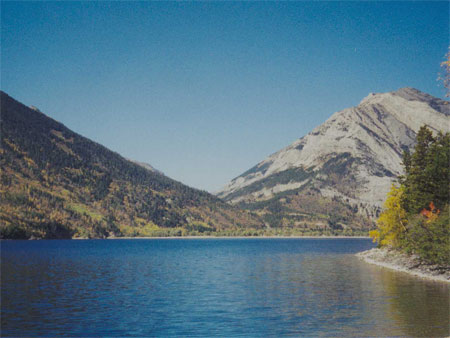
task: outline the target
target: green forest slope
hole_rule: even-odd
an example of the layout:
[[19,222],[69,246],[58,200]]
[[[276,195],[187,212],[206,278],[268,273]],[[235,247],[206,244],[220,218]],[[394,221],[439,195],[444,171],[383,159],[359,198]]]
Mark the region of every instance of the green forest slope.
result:
[[161,174],[153,172],[127,160],[118,154],[74,132],[37,110],[27,107],[1,91],[1,135],[0,238],[66,238],[79,237],[102,238],[112,236],[171,236],[209,234],[232,234],[247,235],[263,228],[263,224],[257,216],[229,205],[208,193],[188,187]]

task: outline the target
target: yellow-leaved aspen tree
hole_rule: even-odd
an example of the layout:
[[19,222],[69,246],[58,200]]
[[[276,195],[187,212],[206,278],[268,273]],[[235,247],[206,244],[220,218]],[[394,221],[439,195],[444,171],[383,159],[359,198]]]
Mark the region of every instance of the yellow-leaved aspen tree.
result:
[[402,186],[398,187],[393,184],[387,196],[384,206],[385,210],[381,214],[377,222],[377,230],[370,231],[369,235],[373,238],[374,242],[377,241],[380,246],[390,246],[397,247],[401,234],[406,231],[407,219],[407,214],[400,203],[404,192]]

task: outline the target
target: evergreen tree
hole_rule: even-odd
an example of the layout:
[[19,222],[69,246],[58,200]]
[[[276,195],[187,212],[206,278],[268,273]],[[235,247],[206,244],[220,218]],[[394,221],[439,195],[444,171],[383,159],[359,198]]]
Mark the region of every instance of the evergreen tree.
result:
[[378,229],[370,232],[370,236],[381,246],[395,247],[407,252],[417,254],[423,261],[443,266],[450,265],[450,227],[449,222],[450,186],[450,133],[439,133],[434,137],[432,132],[424,125],[417,134],[417,143],[412,154],[405,151],[403,157],[403,163],[405,170],[405,175],[399,178],[401,183],[399,188],[392,186],[387,198],[384,211],[378,220]]
[[426,126],[422,126],[417,135],[417,143],[411,156],[408,152],[404,152],[403,163],[405,170],[405,175],[401,180],[402,185],[404,186],[405,192],[402,203],[405,210],[410,214],[416,214],[426,207],[432,202],[441,207],[448,201],[448,156],[449,146],[444,144],[448,141],[449,135],[440,133],[437,138],[433,137],[432,133]]
[[449,187],[450,170],[449,172],[450,162],[450,134],[439,133],[436,138],[434,143],[430,146],[427,158],[428,163],[425,169],[425,175],[429,181],[429,186],[432,193],[432,199],[428,202],[433,202],[437,208],[442,210],[450,201],[449,195],[450,193]]

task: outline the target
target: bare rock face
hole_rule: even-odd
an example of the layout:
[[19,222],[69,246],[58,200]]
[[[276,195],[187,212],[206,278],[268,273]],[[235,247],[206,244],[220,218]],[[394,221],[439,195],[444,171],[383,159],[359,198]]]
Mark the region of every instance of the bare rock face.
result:
[[450,102],[439,99],[413,88],[403,88],[394,92],[370,94],[357,106],[334,113],[328,120],[308,134],[264,160],[226,185],[217,195],[230,202],[248,204],[275,198],[279,194],[287,195],[291,193],[296,195],[314,192],[324,198],[337,199],[348,205],[356,208],[358,213],[370,218],[375,217],[380,210],[390,186],[403,171],[401,163],[403,150],[413,147],[416,134],[421,126],[425,124],[435,132],[441,131],[446,132],[450,131]]

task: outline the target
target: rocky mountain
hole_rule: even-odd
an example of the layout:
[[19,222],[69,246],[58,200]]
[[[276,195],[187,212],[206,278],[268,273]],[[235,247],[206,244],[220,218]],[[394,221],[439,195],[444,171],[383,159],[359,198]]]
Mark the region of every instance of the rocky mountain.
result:
[[219,192],[218,196],[230,202],[260,212],[274,226],[279,224],[287,226],[326,227],[363,227],[370,225],[379,212],[390,186],[403,171],[401,163],[403,151],[412,147],[418,130],[424,123],[435,132],[450,130],[450,106],[448,102],[432,96],[413,88],[403,88],[393,92],[370,94],[358,105],[335,113],[326,121],[311,132],[285,148],[277,152],[233,180]]
[[72,131],[60,123],[47,116],[34,107],[27,107],[1,91],[0,204],[0,238],[52,238],[130,236],[170,236],[205,234],[241,234],[262,228],[263,223],[257,216],[229,205],[209,193],[188,187],[140,164],[133,163],[120,155]]

